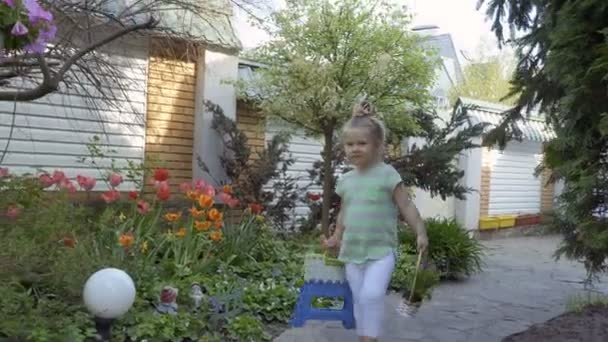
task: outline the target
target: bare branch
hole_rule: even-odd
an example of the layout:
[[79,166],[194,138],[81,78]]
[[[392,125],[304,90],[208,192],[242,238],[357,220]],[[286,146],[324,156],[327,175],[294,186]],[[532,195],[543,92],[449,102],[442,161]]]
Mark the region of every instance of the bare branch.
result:
[[141,30],[154,28],[160,22],[151,16],[147,22],[127,27],[112,34],[103,39],[97,41],[80,50],[73,55],[65,62],[60,70],[51,78],[48,66],[43,57],[44,65],[40,63],[41,70],[46,68],[47,74],[43,73],[44,77],[42,82],[35,88],[25,90],[9,91],[4,91],[0,92],[0,101],[30,101],[38,98],[57,90],[65,74],[70,68],[75,63],[85,55],[93,51],[130,33]]

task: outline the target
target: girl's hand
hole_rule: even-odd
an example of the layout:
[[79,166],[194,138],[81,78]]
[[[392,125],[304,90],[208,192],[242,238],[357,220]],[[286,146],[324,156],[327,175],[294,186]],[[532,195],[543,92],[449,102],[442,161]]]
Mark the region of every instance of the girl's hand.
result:
[[427,250],[428,246],[428,236],[427,238],[426,234],[419,234],[417,237],[417,249],[419,253],[425,252]]
[[328,239],[323,236],[322,237],[321,244],[325,249],[333,248],[337,247],[339,245],[339,241],[336,236],[333,235]]

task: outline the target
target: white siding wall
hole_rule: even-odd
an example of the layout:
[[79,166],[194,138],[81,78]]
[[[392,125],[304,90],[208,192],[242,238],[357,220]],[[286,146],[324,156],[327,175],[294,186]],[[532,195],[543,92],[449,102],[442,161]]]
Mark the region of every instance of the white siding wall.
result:
[[[148,60],[147,45],[112,47],[112,61],[120,68],[127,78],[122,85],[125,94],[115,86],[107,85],[118,99],[114,106],[110,106],[95,95],[94,87],[89,87],[93,96],[84,96],[80,90],[63,88],[58,92],[30,102],[0,102],[0,155],[8,147],[2,166],[10,168],[13,173],[37,173],[39,169],[51,173],[57,169],[63,170],[68,177],[74,178],[78,175],[92,176],[99,179],[95,190],[105,190],[106,186],[102,179],[104,171],[78,161],[89,155],[86,145],[96,135],[100,137],[103,150],[116,150],[108,158],[97,160],[99,167],[109,167],[113,158],[117,167],[126,167],[128,159],[138,163],[143,160],[145,141],[146,85]],[[133,184],[126,183],[121,186],[121,190],[133,189]],[[14,111],[14,125],[11,133],[13,118]]]
[[513,141],[508,144],[506,149],[502,152],[495,150],[492,151],[489,210],[489,215],[512,214],[537,213],[541,212],[541,178],[533,176],[535,169],[541,160],[542,156],[540,143],[527,141],[521,142]]
[[[281,127],[275,123],[271,122],[267,124],[266,135],[266,141],[271,140],[273,136],[282,130],[291,133],[291,141],[289,150],[295,160],[295,162],[288,171],[288,175],[299,178],[298,184],[301,188],[309,185],[311,181],[308,175],[308,170],[312,169],[314,162],[321,159],[320,153],[323,147],[321,140],[313,138],[306,138],[304,134],[287,128]],[[305,217],[308,213],[308,205],[302,202],[297,204],[294,214],[294,218],[297,219],[301,217]],[[309,188],[309,192],[322,192],[321,188],[315,185]],[[303,193],[300,197],[304,197]]]

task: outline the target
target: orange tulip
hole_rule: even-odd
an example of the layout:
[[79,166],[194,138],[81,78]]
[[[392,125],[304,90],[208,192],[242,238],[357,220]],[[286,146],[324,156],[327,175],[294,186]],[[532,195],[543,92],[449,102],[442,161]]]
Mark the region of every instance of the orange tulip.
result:
[[216,229],[220,229],[222,228],[224,224],[223,221],[218,221],[214,222],[214,228]]
[[218,210],[214,208],[209,211],[208,216],[209,220],[214,221],[218,221],[222,220],[223,216],[223,214]]
[[199,195],[197,191],[187,191],[186,193],[186,197],[191,200],[194,201],[196,201],[199,197]]
[[232,194],[233,191],[232,186],[228,185],[224,185],[223,188],[223,192],[227,194]]
[[211,222],[207,221],[195,221],[194,223],[196,231],[205,231],[209,230],[211,226]]
[[219,231],[215,231],[209,235],[209,238],[214,241],[218,241],[222,239],[222,233]]
[[204,194],[199,196],[199,205],[204,208],[210,208],[214,203],[213,197],[212,197],[208,195]]
[[187,233],[187,229],[185,228],[180,228],[175,234],[175,236],[181,238],[185,237]]
[[181,213],[175,212],[177,213],[166,213],[164,216],[165,219],[170,222],[174,222],[180,219],[181,217]]
[[198,218],[207,216],[206,215],[206,212],[203,210],[198,210],[197,208],[193,207],[189,210],[189,211],[192,217]]
[[121,234],[118,241],[121,246],[127,248],[131,246],[134,242],[134,236],[131,234],[133,233],[128,233],[124,234]]

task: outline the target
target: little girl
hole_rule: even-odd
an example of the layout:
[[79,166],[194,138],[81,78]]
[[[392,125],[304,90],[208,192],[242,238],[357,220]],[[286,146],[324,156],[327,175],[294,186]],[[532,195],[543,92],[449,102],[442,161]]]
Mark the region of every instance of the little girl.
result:
[[381,333],[384,309],[384,299],[395,264],[395,254],[398,247],[397,230],[399,213],[417,233],[417,247],[419,252],[427,249],[428,241],[425,226],[402,181],[399,173],[391,166],[383,162],[385,137],[385,130],[383,125],[375,116],[374,108],[365,100],[353,108],[353,116],[343,127],[342,139],[347,158],[355,168],[342,176],[337,185],[336,192],[341,198],[342,205],[338,217],[334,234],[328,239],[323,238],[322,244],[327,248],[340,247],[339,259],[345,263],[346,277],[352,291],[357,332],[361,342],[375,342]]

